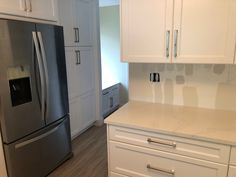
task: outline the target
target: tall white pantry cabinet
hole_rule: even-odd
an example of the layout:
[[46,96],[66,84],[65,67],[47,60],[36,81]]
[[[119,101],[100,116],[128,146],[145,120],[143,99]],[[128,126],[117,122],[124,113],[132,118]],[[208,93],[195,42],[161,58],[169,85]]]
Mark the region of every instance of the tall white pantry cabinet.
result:
[[236,24],[236,0],[160,0],[121,0],[121,41],[122,61],[129,62],[156,63],[204,63],[233,64],[235,59]]
[[59,0],[59,19],[60,23],[64,28],[65,47],[67,70],[68,84],[69,96],[70,108],[71,134],[73,139],[75,137],[95,122],[96,116],[96,81],[95,77],[99,75],[96,71],[96,61],[95,53],[96,37],[94,33],[96,16],[95,12],[96,0]]

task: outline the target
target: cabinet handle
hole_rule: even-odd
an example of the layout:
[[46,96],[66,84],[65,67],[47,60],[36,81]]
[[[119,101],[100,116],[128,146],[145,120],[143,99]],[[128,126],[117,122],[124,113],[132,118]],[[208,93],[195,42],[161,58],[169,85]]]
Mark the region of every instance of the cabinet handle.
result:
[[78,39],[77,34],[77,28],[74,28],[74,33],[75,31],[74,35],[75,33],[75,42],[74,40],[75,44],[77,41],[77,37]]
[[166,57],[169,58],[169,48],[170,34],[170,30],[167,30],[166,35]]
[[29,7],[29,12],[32,12],[32,0],[29,0],[29,4],[30,8]]
[[171,169],[173,170],[167,170],[162,168],[154,167],[152,167],[149,163],[147,166],[147,169],[154,170],[160,172],[166,173],[170,175],[175,175],[175,170]]
[[177,55],[177,51],[178,37],[178,30],[175,30],[174,33],[174,56],[176,59]]
[[77,31],[77,41],[79,44],[80,40],[80,32],[78,27],[76,31]]
[[24,11],[27,11],[27,4],[26,0],[24,0]]
[[75,34],[75,43],[78,43],[79,41],[79,28],[74,28]]
[[114,107],[113,106],[113,97],[110,97],[110,108]]
[[80,65],[81,64],[81,60],[80,51],[78,50],[75,51],[76,55],[76,65]]
[[148,138],[147,141],[149,143],[153,143],[162,145],[169,146],[175,148],[176,148],[177,145],[176,142],[169,142],[161,140],[153,140],[150,138]]
[[74,35],[75,33],[75,41],[73,42],[77,42],[77,35],[76,28],[74,28],[74,33],[75,31]]

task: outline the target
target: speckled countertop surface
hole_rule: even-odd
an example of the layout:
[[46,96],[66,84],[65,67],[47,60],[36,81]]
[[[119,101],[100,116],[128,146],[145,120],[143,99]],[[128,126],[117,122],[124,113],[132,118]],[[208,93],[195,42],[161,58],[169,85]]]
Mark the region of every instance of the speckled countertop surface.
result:
[[231,145],[236,146],[236,111],[210,110],[212,109],[195,108],[180,106],[176,106],[153,103],[140,102],[136,101],[131,101],[125,105],[106,119],[105,123],[109,124],[138,129],[178,136],[200,140],[210,141],[212,142]]

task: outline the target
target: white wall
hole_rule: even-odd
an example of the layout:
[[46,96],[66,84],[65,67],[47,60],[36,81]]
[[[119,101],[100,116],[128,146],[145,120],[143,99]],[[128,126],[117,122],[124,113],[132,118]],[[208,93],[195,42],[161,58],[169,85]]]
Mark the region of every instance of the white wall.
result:
[[119,0],[99,0],[99,5],[100,7],[109,6],[119,5]]
[[[215,109],[232,110],[236,111],[236,65],[210,65],[176,64],[130,64],[130,73],[129,94],[130,100],[137,100],[151,102],[162,103],[176,105],[182,105],[194,107],[199,107]],[[149,80],[149,76],[150,72],[159,72],[161,77],[161,83],[151,83]]]
[[119,13],[119,7],[117,4],[116,6],[112,6],[100,7],[100,23],[101,45],[101,52],[102,74],[102,87],[103,89],[120,82],[121,84],[120,99],[121,105],[127,102],[128,100],[128,64],[120,62],[120,40]]

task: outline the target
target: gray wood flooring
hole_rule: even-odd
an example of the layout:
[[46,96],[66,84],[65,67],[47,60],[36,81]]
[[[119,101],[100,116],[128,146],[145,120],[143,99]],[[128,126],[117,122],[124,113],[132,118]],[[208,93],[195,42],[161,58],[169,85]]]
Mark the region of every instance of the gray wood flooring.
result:
[[74,156],[59,167],[48,176],[49,177],[106,177],[108,176],[107,171],[108,171],[107,166],[107,152],[106,131],[106,127],[105,125],[101,127],[92,127],[75,139],[72,143],[73,150]]

